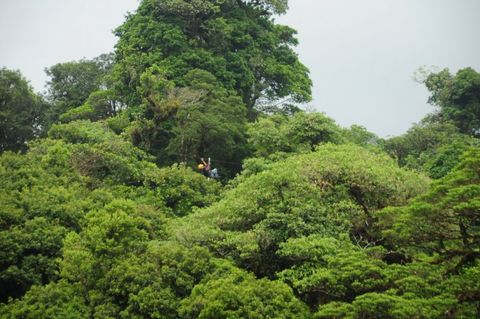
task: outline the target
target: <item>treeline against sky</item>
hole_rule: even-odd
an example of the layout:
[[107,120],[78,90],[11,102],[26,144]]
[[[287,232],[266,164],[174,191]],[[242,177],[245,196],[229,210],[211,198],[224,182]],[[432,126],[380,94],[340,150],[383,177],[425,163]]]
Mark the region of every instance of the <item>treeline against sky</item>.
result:
[[[480,73],[467,67],[453,74],[448,71],[426,72],[421,80],[429,91],[433,112],[400,136],[383,139],[357,124],[345,129],[323,113],[302,111],[302,104],[311,101],[311,82],[308,69],[300,62],[294,48],[297,43],[294,29],[275,23],[274,17],[288,10],[287,0],[144,0],[114,33],[119,37],[114,52],[91,59],[57,64],[45,69],[50,78],[45,95],[36,94],[20,72],[0,68],[0,318],[477,318],[480,314]],[[201,158],[210,158],[222,177],[218,180],[208,179],[195,169]]]

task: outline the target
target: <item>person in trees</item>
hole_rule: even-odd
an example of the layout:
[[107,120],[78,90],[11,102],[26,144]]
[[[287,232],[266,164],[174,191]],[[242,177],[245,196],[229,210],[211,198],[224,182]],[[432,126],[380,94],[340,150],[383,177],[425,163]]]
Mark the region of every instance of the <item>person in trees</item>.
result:
[[210,172],[210,177],[214,179],[218,179],[220,177],[218,173],[218,169],[217,168],[213,168]]
[[199,163],[197,167],[199,171],[202,175],[204,175],[204,171],[205,165],[203,163]]
[[199,160],[202,162],[203,168],[202,174],[206,176],[206,177],[210,177],[210,168],[211,166],[210,157],[208,158],[208,162],[205,162],[205,161],[202,156],[202,158]]
[[215,179],[219,178],[218,169],[216,168],[212,169],[211,166],[211,160],[209,157],[207,162],[202,158],[201,157],[201,162],[198,166],[198,167],[203,175],[209,178],[211,178]]
[[210,167],[211,162],[209,157],[208,162],[208,163],[203,159],[205,158],[201,158],[201,162],[198,166],[199,169],[202,174],[206,177],[210,177]]

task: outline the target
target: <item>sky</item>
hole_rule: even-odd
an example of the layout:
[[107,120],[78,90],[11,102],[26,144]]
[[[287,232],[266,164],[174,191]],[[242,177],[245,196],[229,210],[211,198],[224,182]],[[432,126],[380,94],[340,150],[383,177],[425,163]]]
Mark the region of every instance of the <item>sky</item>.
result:
[[[448,68],[453,72],[469,66],[480,72],[480,0],[289,0],[290,10],[286,15],[275,18],[278,23],[286,24],[297,30],[300,43],[296,49],[302,62],[309,68],[313,84],[313,100],[306,108],[324,112],[343,126],[358,124],[383,137],[400,135],[434,108],[427,104],[428,92],[423,85],[414,81],[414,73],[420,66]],[[47,78],[44,69],[57,63],[95,57],[103,53],[111,52],[116,41],[112,31],[122,23],[126,14],[135,10],[139,2],[134,0],[0,0],[0,66],[20,70],[38,92],[43,91]]]

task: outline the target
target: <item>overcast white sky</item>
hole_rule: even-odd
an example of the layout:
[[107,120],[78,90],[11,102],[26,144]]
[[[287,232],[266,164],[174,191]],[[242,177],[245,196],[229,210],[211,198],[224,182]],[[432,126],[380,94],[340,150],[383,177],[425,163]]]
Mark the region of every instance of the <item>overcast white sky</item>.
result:
[[[426,104],[428,93],[423,86],[413,81],[413,74],[418,67],[434,65],[442,68],[447,67],[454,71],[470,65],[480,72],[480,0],[290,0],[290,12],[276,20],[297,29],[300,42],[297,50],[303,63],[309,67],[314,85],[314,100],[310,105],[335,119],[341,125],[361,124],[381,136],[401,134],[433,108]],[[47,78],[44,72],[44,68],[60,62],[94,57],[111,51],[116,40],[112,33],[113,28],[121,24],[127,11],[134,11],[138,5],[138,0],[0,0],[0,65],[19,70],[28,78],[37,91],[42,91]]]

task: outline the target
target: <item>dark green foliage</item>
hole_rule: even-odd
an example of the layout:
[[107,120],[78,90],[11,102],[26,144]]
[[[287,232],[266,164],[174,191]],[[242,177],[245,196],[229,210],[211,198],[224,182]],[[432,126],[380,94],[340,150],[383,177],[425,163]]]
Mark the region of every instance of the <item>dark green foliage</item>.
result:
[[445,176],[456,164],[465,150],[472,146],[478,146],[478,139],[471,137],[477,135],[480,125],[480,75],[471,68],[461,69],[454,77],[447,69],[440,72],[427,75],[424,82],[431,94],[429,102],[439,108],[436,112],[425,117],[421,124],[415,125],[402,136],[391,138],[385,141],[384,149],[396,158],[401,166],[405,166],[425,172],[431,177],[437,179]]
[[[281,313],[286,318],[306,317],[308,312],[305,306],[295,298],[291,290],[281,283],[273,283],[266,280],[258,280],[226,262],[213,259],[206,249],[198,247],[187,248],[173,242],[159,241],[160,228],[150,233],[151,217],[142,213],[142,208],[129,201],[114,201],[103,209],[88,214],[85,228],[78,234],[70,233],[65,240],[64,253],[61,263],[61,276],[78,288],[82,295],[88,296],[83,305],[89,309],[94,317],[183,318],[210,317],[218,310],[215,316],[220,318],[233,316],[240,318],[255,314],[260,318],[278,317]],[[207,298],[209,306],[202,309],[203,299]]]
[[143,0],[136,13],[129,16],[124,24],[115,31],[119,39],[116,48],[116,64],[114,72],[117,80],[117,89],[121,92],[128,104],[133,105],[141,102],[137,89],[140,85],[140,76],[148,68],[156,64],[165,70],[167,78],[174,80],[177,85],[183,86],[185,74],[194,69],[201,69],[212,73],[226,89],[234,89],[251,111],[259,100],[274,100],[290,96],[296,102],[309,101],[311,84],[307,68],[300,63],[296,54],[291,48],[297,44],[294,30],[288,27],[274,24],[271,15],[276,12],[284,12],[287,7],[287,1],[222,1],[206,0],[193,3],[184,0],[166,1]]
[[220,189],[218,183],[206,179],[201,175],[182,165],[175,165],[158,169],[152,162],[153,158],[112,132],[103,122],[76,121],[68,124],[54,125],[49,132],[49,136],[56,139],[61,139],[75,144],[70,161],[72,167],[84,177],[88,178],[87,182],[90,187],[97,187],[101,185],[120,186],[118,185],[137,186],[138,191],[147,202],[163,203],[170,212],[178,216],[186,215],[195,207],[204,207],[217,199]]
[[306,237],[291,239],[282,245],[279,254],[287,258],[294,266],[279,273],[278,276],[293,287],[299,295],[311,305],[325,304],[331,301],[342,300],[349,301],[358,295],[383,288],[388,283],[388,279],[383,270],[387,265],[377,258],[375,250],[365,250],[352,244],[349,240],[344,238],[339,240],[321,235],[314,235]]
[[480,145],[478,140],[468,139],[463,140],[459,139],[447,144],[439,146],[435,151],[425,163],[423,167],[431,178],[437,179],[441,178],[447,175],[459,162],[463,154],[470,148],[475,145]]
[[163,198],[166,206],[170,208],[173,214],[177,216],[184,216],[191,212],[192,207],[204,207],[215,202],[219,198],[220,186],[216,181],[205,179],[202,175],[195,173],[189,168],[181,165],[172,165],[174,166],[158,169],[152,175],[147,177],[147,182],[151,188],[155,189],[155,195]]
[[396,158],[400,166],[408,166],[414,168],[422,166],[423,162],[418,163],[421,157],[427,157],[433,153],[434,153],[436,148],[451,141],[454,136],[458,136],[458,131],[452,124],[430,123],[425,124],[418,124],[413,126],[403,135],[386,140],[385,147],[387,151],[395,158]]
[[480,228],[479,224],[480,200],[480,150],[476,148],[465,153],[460,164],[444,178],[435,183],[427,194],[418,198],[410,206],[389,209],[382,213],[381,218],[391,228],[384,232],[391,240],[409,245],[414,251],[418,250],[433,254],[439,254],[439,258],[448,260],[453,266],[452,271],[457,272],[464,264],[468,264],[480,256]]
[[[287,1],[222,1],[204,0],[193,3],[184,0],[166,1],[143,0],[135,14],[128,15],[126,22],[116,30],[119,40],[116,47],[115,62],[109,81],[113,90],[102,91],[101,98],[94,92],[84,104],[79,104],[61,116],[62,121],[81,119],[99,120],[116,114],[119,108],[129,107],[114,120],[109,121],[116,132],[126,131],[134,144],[156,157],[156,162],[162,166],[180,162],[193,166],[203,157],[211,157],[223,177],[232,177],[240,171],[242,161],[249,153],[246,143],[246,122],[258,114],[253,108],[258,105],[267,106],[272,102],[281,99],[292,102],[309,101],[311,84],[307,70],[299,61],[292,48],[297,43],[294,30],[274,23],[272,14],[285,12],[288,6]],[[301,122],[303,134],[299,134],[297,143],[314,145],[318,139],[332,140],[318,132],[318,124],[310,134],[305,122]],[[117,97],[123,104],[116,102]]]
[[0,300],[5,301],[6,297],[10,296],[17,297],[23,295],[32,283],[39,284],[45,284],[56,277],[55,268],[56,270],[55,258],[59,256],[59,252],[62,247],[62,241],[67,229],[54,222],[49,222],[45,217],[36,217],[23,223],[0,232],[0,256],[1,260],[0,267],[1,271],[0,276],[0,281],[2,288],[2,292],[0,295]]
[[126,129],[134,144],[157,156],[157,162],[164,164],[169,164],[173,162],[181,162],[193,165],[202,157],[212,157],[215,165],[225,175],[229,175],[239,170],[240,163],[246,153],[245,144],[245,133],[246,111],[240,99],[227,90],[223,89],[215,77],[206,71],[192,70],[186,75],[187,87],[182,88],[176,87],[174,83],[165,79],[161,69],[155,66],[146,71],[141,77],[142,85],[140,89],[145,102],[140,110],[142,117],[134,122]]
[[96,121],[108,118],[116,115],[121,108],[121,106],[119,102],[115,100],[116,98],[112,90],[98,90],[91,93],[84,103],[80,106],[70,109],[59,116],[60,122],[68,122],[76,120],[87,120]]
[[437,73],[433,73],[428,76],[425,81],[425,85],[431,93],[429,100],[430,103],[439,107],[438,114],[435,116],[442,121],[452,121],[461,133],[478,136],[480,133],[480,74],[471,68],[465,68],[460,70],[453,76],[447,68]]
[[55,259],[59,257],[65,235],[70,231],[79,231],[82,227],[86,213],[107,204],[116,198],[135,201],[136,205],[142,205],[143,214],[152,219],[152,225],[146,228],[147,234],[162,233],[158,228],[165,215],[188,215],[194,206],[203,207],[218,197],[219,187],[216,182],[211,181],[185,167],[175,167],[159,170],[150,160],[149,156],[114,134],[103,123],[83,121],[53,126],[49,134],[52,139],[43,140],[33,143],[31,148],[24,156],[7,152],[0,157],[0,185],[2,189],[0,205],[0,230],[1,244],[0,283],[3,288],[0,298],[4,302],[8,296],[19,297],[33,284],[45,284],[58,277]]
[[387,139],[384,144],[385,150],[393,156],[398,161],[399,165],[425,172],[432,178],[440,178],[446,175],[456,164],[465,150],[474,145],[479,145],[478,139],[472,138],[463,134],[459,133],[457,128],[453,125],[448,123],[431,122],[426,122],[415,125],[404,134],[400,136]]
[[[382,291],[369,292],[359,296],[352,302],[336,301],[320,306],[314,318],[391,318],[396,319],[419,318],[475,318],[478,313],[478,302],[471,300],[464,300],[465,292],[472,293],[471,287],[476,279],[474,274],[478,273],[478,268],[469,268],[468,275],[458,276],[451,276],[446,280],[441,267],[419,262],[404,266],[387,266],[382,274],[389,280]],[[465,289],[459,286],[468,283]]]
[[[86,212],[102,206],[117,198],[135,200],[126,207],[136,207],[137,214],[149,219],[142,227],[145,235],[152,236],[162,235],[165,219],[164,214],[187,215],[194,206],[204,206],[215,200],[219,190],[218,185],[187,168],[178,166],[159,170],[149,160],[149,156],[117,136],[101,123],[85,121],[53,126],[49,134],[54,140],[37,141],[26,155],[7,153],[2,156],[0,167],[2,190],[0,233],[2,259],[0,274],[3,302],[8,297],[20,297],[33,284],[45,284],[58,278],[56,259],[60,256],[64,237],[71,230],[79,231],[84,223]],[[109,203],[110,210],[118,215],[121,205]],[[113,247],[108,246],[104,249],[114,251]],[[129,240],[133,245],[137,238]]]
[[95,112],[93,108],[90,104],[86,103],[78,107],[73,108],[62,114],[59,118],[61,122],[69,122],[77,120],[95,120],[96,116]]
[[44,284],[57,277],[55,259],[59,257],[63,238],[68,231],[74,229],[79,229],[82,217],[86,209],[96,206],[93,202],[86,199],[86,195],[82,186],[82,178],[77,174],[68,170],[68,155],[71,151],[63,142],[48,142],[43,144],[39,144],[24,156],[5,153],[0,158],[0,167],[2,198],[0,202],[1,222],[2,227],[0,231],[2,255],[0,269],[1,300],[5,301],[8,296],[21,296],[31,284]]
[[[245,155],[245,125],[246,111],[240,99],[224,90],[220,89],[221,85],[210,73],[196,69],[187,74],[187,81],[192,93],[200,94],[199,102],[180,106],[175,116],[176,124],[173,130],[174,136],[167,147],[168,151],[176,155],[177,159],[186,162],[200,157],[204,154],[208,154],[215,159],[225,163],[222,166],[231,170],[238,169],[239,162]],[[228,161],[234,165],[229,165]]]
[[48,109],[47,105],[40,97],[35,94],[26,79],[17,71],[12,71],[2,67],[0,70],[0,153],[9,150],[13,151],[26,150],[26,142],[38,136],[42,133],[45,122],[45,113]]
[[89,310],[85,303],[85,299],[79,288],[64,281],[56,283],[52,283],[45,286],[33,286],[28,292],[23,299],[7,305],[0,305],[0,317],[5,319],[9,318],[42,319],[62,319],[66,318],[79,319],[88,318]]
[[[79,107],[84,104],[92,93],[104,87],[107,83],[106,75],[109,73],[112,66],[112,55],[102,55],[92,60],[83,60],[61,63],[59,63],[45,70],[47,74],[51,79],[48,83],[48,98],[52,104],[52,108],[49,114],[49,119],[51,123],[56,122],[63,113],[69,112],[69,116],[64,116],[64,120],[70,117],[75,117],[75,113],[72,109]],[[76,113],[80,113],[78,109]]]
[[68,143],[77,144],[92,144],[104,142],[121,140],[121,138],[113,133],[108,127],[108,126],[101,122],[92,122],[87,120],[83,120],[67,124],[57,124],[52,126],[48,133],[48,136],[53,139],[62,140]]
[[[310,100],[310,79],[292,48],[297,44],[294,30],[274,23],[274,15],[286,12],[288,0],[143,0],[138,8],[115,33],[120,37],[112,63],[111,56],[54,65],[50,70],[49,96],[53,104],[49,123],[43,124],[40,100],[17,71],[0,70],[0,138],[0,318],[164,318],[168,319],[219,318],[393,318],[477,318],[480,314],[480,153],[475,135],[478,130],[478,72],[465,68],[453,76],[447,71],[432,74],[424,81],[432,94],[430,102],[441,108],[401,136],[384,141],[359,125],[344,129],[322,113],[301,111],[296,103]],[[201,157],[210,158],[225,180],[240,173],[225,186],[192,170]],[[48,125],[48,138],[25,142],[44,133]],[[408,168],[423,172],[438,180],[431,183],[427,177]]]
[[190,296],[182,301],[180,312],[183,318],[234,318],[238,319],[243,318],[309,318],[309,313],[307,307],[294,297],[293,293],[289,287],[279,282],[274,282],[264,279],[260,280],[256,280],[254,276],[243,271],[234,268],[229,270],[227,274],[223,268],[220,273],[214,273],[210,275],[211,279],[201,283],[194,288]]
[[415,174],[399,170],[393,162],[385,156],[376,155],[360,147],[348,145],[341,146],[325,145],[313,153],[289,158],[285,161],[274,164],[268,169],[256,175],[247,178],[235,188],[225,194],[221,201],[187,218],[174,230],[174,235],[183,243],[200,243],[207,246],[220,256],[230,256],[240,265],[262,276],[273,276],[275,272],[285,268],[286,262],[278,253],[279,245],[291,238],[295,238],[317,234],[337,238],[345,233],[361,245],[369,245],[375,240],[369,232],[369,226],[373,221],[373,213],[378,209],[391,205],[405,204],[408,199],[425,191],[428,183],[425,179]]
[[71,164],[80,174],[92,178],[91,183],[96,183],[100,182],[105,183],[133,185],[141,185],[143,181],[145,174],[154,169],[155,165],[150,162],[151,157],[146,154],[110,131],[106,125],[99,122],[79,121],[66,124],[54,125],[49,132],[50,138],[59,139],[75,144],[71,157]]

